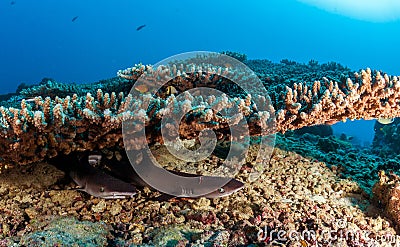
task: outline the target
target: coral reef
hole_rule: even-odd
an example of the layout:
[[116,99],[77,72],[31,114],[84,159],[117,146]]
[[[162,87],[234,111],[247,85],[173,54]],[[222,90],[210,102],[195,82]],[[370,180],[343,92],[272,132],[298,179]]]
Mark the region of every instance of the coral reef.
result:
[[234,58],[241,62],[245,62],[247,59],[247,55],[242,53],[229,51],[225,51],[221,52],[221,53]]
[[[27,98],[33,98],[37,96],[41,96],[42,98],[49,97],[53,98],[57,97],[62,98],[76,94],[79,96],[83,96],[89,93],[95,95],[98,89],[107,90],[111,92],[129,92],[130,88],[132,87],[131,83],[126,81],[119,78],[113,78],[106,80],[102,80],[94,84],[93,83],[79,84],[74,83],[70,84],[61,83],[49,78],[43,78],[41,82],[37,85],[29,85],[21,86],[21,89],[16,92],[21,97],[18,99]],[[8,102],[3,102],[4,105]]]
[[296,132],[288,131],[283,135],[278,133],[276,140],[276,147],[295,152],[303,156],[317,161],[324,162],[333,170],[337,172],[340,177],[352,179],[357,182],[360,187],[368,196],[372,196],[371,189],[378,179],[378,174],[379,170],[383,170],[388,171],[393,170],[400,165],[400,157],[393,159],[386,159],[376,155],[370,149],[366,148],[356,147],[351,144],[349,140],[339,138],[335,136],[322,137],[314,134],[306,133],[300,136]]
[[357,73],[355,83],[349,78],[344,83],[330,81],[324,77],[322,81],[315,81],[312,85],[294,84],[292,88],[287,87],[283,104],[277,108],[276,116],[277,118],[277,130],[283,132],[289,129],[296,129],[306,126],[343,121],[347,119],[356,119],[391,118],[396,116],[400,113],[399,108],[397,103],[399,98],[400,83],[396,77],[389,78],[388,74],[383,76],[378,71],[373,77],[371,69],[361,70],[361,77]]
[[[300,241],[276,241],[273,237],[259,240],[258,231],[321,229],[348,231],[367,230],[377,235],[396,234],[390,221],[384,218],[367,216],[381,212],[367,201],[378,170],[395,170],[400,162],[396,137],[398,121],[390,125],[376,125],[375,147],[385,144],[378,157],[366,149],[359,153],[344,137],[340,140],[331,135],[331,128],[325,125],[291,132],[302,128],[352,119],[392,118],[400,115],[400,83],[397,77],[368,69],[355,73],[337,63],[319,64],[314,60],[305,65],[283,59],[279,65],[263,60],[248,60],[240,54],[236,54],[258,74],[268,91],[270,98],[258,95],[256,90],[249,94],[234,84],[235,79],[251,85],[251,75],[226,64],[205,63],[200,66],[173,64],[154,67],[140,64],[118,72],[118,77],[91,84],[65,84],[45,79],[38,85],[21,87],[18,93],[0,104],[0,169],[21,164],[28,164],[19,169],[6,169],[0,176],[0,221],[1,245],[9,245],[15,238],[19,244],[31,245],[58,242],[46,236],[65,237],[54,227],[37,227],[32,223],[41,217],[51,215],[66,215],[77,218],[68,223],[80,227],[85,220],[107,222],[113,229],[99,232],[99,245],[106,245],[105,241],[122,246],[131,244],[212,245],[244,245],[249,243],[294,245]],[[64,174],[43,163],[32,164],[58,155],[91,150],[114,150],[123,146],[121,129],[123,121],[130,120],[132,141],[124,146],[128,149],[142,149],[145,143],[154,144],[163,143],[160,131],[162,117],[181,111],[188,111],[178,130],[181,139],[195,139],[203,129],[213,129],[218,138],[229,136],[229,127],[245,119],[253,136],[259,135],[265,126],[276,126],[270,131],[286,133],[278,136],[278,148],[260,179],[228,198],[165,202],[153,200],[157,194],[146,189],[130,200],[119,200],[115,203],[97,198],[88,198],[74,190],[67,190],[71,185],[60,182]],[[380,172],[380,180],[373,189],[376,200],[396,224],[400,224],[398,217],[398,177],[391,172],[388,176]],[[198,87],[214,88],[226,93],[218,96],[202,97],[186,91]],[[368,243],[367,239],[358,240],[338,239],[338,246],[357,246]],[[248,175],[247,170],[257,165],[248,160],[238,176],[245,182]],[[159,153],[164,166],[176,165],[189,167],[186,163],[180,164]],[[222,116],[220,112],[238,108],[242,114],[230,117]],[[146,136],[137,138],[138,126],[145,123]],[[211,158],[197,168],[219,165]],[[346,226],[337,226],[338,220],[345,220]],[[164,86],[157,83],[163,80],[168,81]],[[71,233],[67,237],[79,242]],[[135,83],[134,89],[140,97],[130,91]],[[306,244],[315,244],[315,240],[309,240]],[[250,147],[249,159],[254,156]],[[179,101],[178,96],[185,97],[184,101]],[[293,150],[305,157],[293,154]],[[383,158],[390,153],[390,159]]]
[[[132,124],[145,121],[148,129],[157,130],[163,115],[172,113],[177,110],[190,108],[195,105],[203,105],[203,108],[192,109],[179,127],[180,138],[193,139],[202,129],[211,128],[220,136],[226,135],[229,125],[237,123],[242,119],[246,120],[249,126],[251,135],[259,135],[262,128],[276,124],[276,131],[283,132],[308,126],[352,119],[392,118],[400,114],[398,103],[399,99],[400,83],[396,77],[390,77],[367,69],[355,74],[353,80],[338,74],[339,81],[334,81],[324,77],[317,81],[305,83],[299,81],[285,87],[284,91],[280,85],[267,85],[271,99],[256,94],[250,95],[246,94],[226,77],[246,83],[251,83],[251,75],[225,65],[204,64],[200,66],[176,64],[163,65],[156,68],[139,64],[131,68],[117,72],[120,79],[107,81],[107,87],[101,82],[90,85],[66,85],[49,81],[21,91],[22,96],[36,97],[23,99],[18,106],[0,106],[0,151],[2,155],[0,162],[0,168],[16,164],[25,164],[53,157],[60,153],[98,149],[122,145],[121,125],[124,120],[131,120]],[[220,89],[230,95],[203,98],[184,91],[196,87],[206,87]],[[134,98],[128,91],[140,76],[144,76],[140,90],[146,95],[142,98]],[[228,110],[236,107],[241,110],[242,114],[229,118],[220,116],[217,110],[210,110],[212,108]],[[148,143],[162,142],[159,131],[146,132]],[[177,94],[183,94],[186,100],[179,102],[168,87],[173,87]],[[161,79],[169,82],[155,92],[151,90]],[[129,148],[140,149],[145,140],[136,140]],[[326,69],[346,69],[331,63]],[[323,65],[313,64],[306,67],[321,69]],[[257,74],[266,82],[261,69]],[[104,92],[105,88],[116,91]]]
[[[0,107],[0,111],[1,115],[0,120],[1,130],[0,134],[2,142],[0,146],[0,151],[2,155],[0,163],[4,165],[10,162],[22,164],[28,163],[56,156],[58,152],[68,153],[75,150],[81,151],[94,149],[109,145],[114,145],[120,141],[121,135],[115,132],[121,125],[127,100],[131,99],[128,97],[124,97],[123,93],[116,95],[115,93],[102,95],[102,91],[99,89],[96,99],[89,93],[85,96],[80,97],[75,94],[64,98],[55,97],[54,99],[47,97],[44,99],[40,96],[34,98],[34,101],[22,100],[21,105],[19,109],[11,107],[10,108]],[[138,111],[131,114],[138,114]]]
[[258,76],[264,80],[266,87],[277,86],[281,83],[281,89],[285,91],[285,85],[292,87],[294,83],[307,82],[312,82],[316,80],[320,80],[324,77],[330,80],[344,83],[348,77],[354,80],[354,71],[335,62],[330,62],[311,66],[307,64],[300,63],[286,59],[282,59],[279,64],[271,61],[263,59],[264,60],[257,59],[244,61],[252,70],[256,72]]

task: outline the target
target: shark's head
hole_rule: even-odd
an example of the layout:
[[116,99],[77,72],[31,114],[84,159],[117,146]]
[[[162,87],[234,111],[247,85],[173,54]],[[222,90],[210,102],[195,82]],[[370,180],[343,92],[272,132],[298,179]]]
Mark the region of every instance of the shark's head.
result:
[[232,178],[230,181],[220,188],[219,188],[216,190],[207,194],[203,195],[203,197],[210,198],[215,198],[224,197],[230,195],[243,188],[244,186],[244,184],[238,180]]

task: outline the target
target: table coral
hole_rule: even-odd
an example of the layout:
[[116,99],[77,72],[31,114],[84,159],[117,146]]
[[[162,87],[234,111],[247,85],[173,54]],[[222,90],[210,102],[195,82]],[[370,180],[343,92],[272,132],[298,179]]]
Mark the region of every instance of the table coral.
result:
[[[400,115],[399,104],[400,83],[397,77],[384,74],[367,69],[355,74],[353,79],[335,81],[325,78],[313,82],[289,84],[283,92],[280,85],[268,87],[271,99],[262,95],[250,95],[245,93],[231,81],[225,78],[228,76],[244,83],[251,83],[249,74],[226,65],[203,64],[199,66],[190,63],[186,65],[179,64],[161,65],[155,68],[149,65],[137,65],[129,69],[118,71],[118,75],[122,79],[116,79],[109,88],[119,88],[113,84],[123,84],[122,91],[112,92],[105,92],[102,83],[93,84],[89,93],[84,94],[80,91],[71,95],[61,97],[44,93],[43,85],[39,87],[37,96],[32,99],[23,99],[19,106],[0,106],[0,150],[1,154],[0,167],[16,164],[25,164],[53,157],[60,153],[91,150],[123,145],[121,129],[122,122],[129,120],[132,124],[131,141],[126,148],[141,149],[145,143],[163,142],[159,131],[146,131],[146,138],[134,136],[142,129],[135,129],[135,123],[145,123],[148,130],[157,130],[164,115],[200,105],[205,107],[191,109],[179,127],[180,138],[193,139],[202,129],[212,129],[220,136],[226,135],[229,126],[244,120],[248,123],[250,135],[260,135],[260,129],[276,124],[275,131],[283,132],[308,126],[352,119],[392,118]],[[205,97],[197,96],[185,91],[196,87],[206,87],[218,89],[228,93],[215,97]],[[141,77],[141,82],[150,88],[140,99],[127,92],[128,85],[133,85]],[[238,108],[242,113],[231,117],[223,117],[213,108],[226,110]],[[186,100],[180,102],[174,94],[167,95],[166,90],[170,85],[176,89],[177,94],[182,94]],[[162,78],[169,82],[165,85],[156,84]],[[162,86],[157,92],[150,91],[155,86]],[[30,95],[34,95],[35,88],[26,90]],[[38,94],[51,95],[44,98]]]

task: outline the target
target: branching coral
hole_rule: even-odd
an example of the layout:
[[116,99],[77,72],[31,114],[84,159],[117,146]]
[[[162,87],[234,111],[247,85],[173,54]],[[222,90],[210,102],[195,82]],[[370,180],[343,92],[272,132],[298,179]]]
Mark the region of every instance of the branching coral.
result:
[[[39,95],[32,100],[22,100],[19,107],[0,107],[0,150],[1,154],[0,167],[9,164],[24,164],[55,156],[60,152],[64,153],[105,148],[122,144],[121,123],[129,119],[132,125],[131,142],[127,148],[140,149],[144,143],[162,142],[159,128],[162,116],[170,116],[179,111],[188,112],[180,124],[178,131],[181,137],[189,139],[196,137],[202,129],[213,129],[218,137],[229,134],[229,127],[236,124],[245,119],[251,135],[259,135],[261,129],[269,127],[276,122],[276,131],[282,132],[308,126],[352,119],[390,118],[400,116],[400,83],[397,77],[390,77],[376,72],[374,75],[370,69],[363,70],[360,75],[356,74],[354,81],[348,78],[345,83],[322,78],[310,84],[304,83],[295,83],[291,86],[287,86],[285,91],[281,91],[279,87],[269,87],[271,99],[254,91],[250,95],[237,86],[233,81],[241,81],[248,84],[252,84],[251,75],[243,71],[237,71],[230,66],[204,64],[200,66],[191,64],[186,65],[178,64],[163,65],[155,68],[139,64],[131,68],[117,72],[120,79],[115,79],[114,84],[109,82],[111,89],[121,88],[120,91],[103,92],[104,87],[94,83],[86,95],[81,93],[61,97],[55,96],[43,98]],[[219,96],[209,96],[193,95],[186,90],[198,87],[206,87],[219,89],[227,93]],[[134,96],[128,91],[141,75],[142,79],[137,82],[143,85],[140,99]],[[135,129],[135,123],[145,123],[147,140],[135,138],[135,134],[143,129]],[[240,110],[240,114],[227,117],[220,114],[220,110],[228,112],[235,108]],[[176,96],[168,91],[169,87],[176,89],[176,95],[182,94],[185,100],[177,100]],[[162,79],[169,82],[165,85],[157,83]],[[234,80],[227,79],[228,76]]]
[[[286,86],[286,91],[282,92],[278,89],[272,87],[269,92],[274,100],[273,105],[276,110],[277,127],[277,131],[281,132],[297,129],[301,127],[340,121],[359,119],[390,118],[399,116],[400,112],[400,107],[399,103],[400,97],[400,82],[396,76],[390,78],[387,74],[383,75],[378,71],[374,76],[369,68],[361,71],[361,75],[356,73],[354,82],[348,77],[344,83],[321,78],[323,81],[316,81],[311,84],[299,83],[294,83],[292,87]],[[186,90],[195,86],[201,86],[196,84],[196,78],[188,76],[185,72],[178,80],[174,79],[171,84],[177,87],[181,86],[180,91]],[[205,81],[204,85],[216,87],[221,84],[228,83],[222,78],[215,79],[211,76],[208,75],[204,77],[213,78]],[[131,79],[137,79],[138,69],[134,68],[119,72],[119,75]],[[211,73],[216,70],[224,71],[226,75],[230,73],[236,74],[238,80],[242,80],[246,78],[236,71],[221,68],[215,69],[210,69]],[[160,73],[164,76],[167,74],[172,77],[181,74],[179,70],[175,73],[176,67],[172,67],[173,73]],[[149,71],[142,66],[140,72]],[[186,84],[181,82],[186,80]],[[154,73],[153,69],[150,73]]]
[[122,137],[120,131],[121,125],[124,118],[130,118],[135,119],[139,112],[135,112],[125,113],[127,101],[130,97],[125,97],[121,92],[117,97],[114,92],[109,97],[107,93],[103,95],[99,88],[97,99],[89,93],[85,96],[78,97],[75,93],[72,97],[59,98],[51,99],[49,96],[43,99],[39,96],[29,103],[23,100],[20,109],[0,107],[0,111],[2,118],[2,129],[0,133],[2,145],[0,145],[1,159],[2,164],[9,162],[22,164],[37,161],[46,158],[54,157],[58,152],[68,153],[72,151],[78,151],[91,150],[108,146],[118,145],[121,141]]
[[378,71],[374,76],[369,68],[361,71],[361,77],[357,73],[355,82],[348,78],[345,84],[338,82],[330,81],[325,78],[321,81],[315,81],[312,85],[294,84],[292,88],[287,87],[283,106],[277,110],[277,130],[283,132],[289,129],[297,129],[301,127],[340,121],[359,119],[392,118],[400,115],[400,82],[396,76],[390,78],[387,74],[383,75]]

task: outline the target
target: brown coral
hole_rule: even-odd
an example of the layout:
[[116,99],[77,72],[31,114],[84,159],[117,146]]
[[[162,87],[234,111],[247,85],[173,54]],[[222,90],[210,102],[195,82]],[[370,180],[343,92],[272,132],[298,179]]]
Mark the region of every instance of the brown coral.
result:
[[323,83],[316,81],[309,87],[302,84],[294,84],[292,88],[287,87],[284,107],[277,110],[277,130],[283,132],[289,129],[297,129],[301,127],[340,121],[359,119],[393,118],[400,115],[400,107],[399,103],[400,97],[400,83],[396,76],[390,78],[386,74],[382,76],[380,71],[373,75],[371,69],[361,70],[361,79],[360,83],[353,83],[349,77],[344,85],[339,82],[329,81],[325,77]]
[[[156,67],[140,65],[118,72],[119,76],[134,83],[145,84],[149,91],[138,96],[127,92],[105,92],[101,89],[97,89],[95,95],[88,93],[82,96],[76,94],[63,98],[37,97],[32,101],[22,100],[20,107],[0,107],[0,150],[1,154],[0,166],[17,163],[24,164],[55,156],[60,152],[64,153],[105,148],[117,145],[122,146],[121,126],[124,121],[130,124],[128,135],[130,139],[125,148],[142,149],[146,143],[163,142],[159,131],[155,131],[163,116],[170,116],[177,112],[188,112],[177,129],[181,138],[191,139],[197,137],[202,129],[213,129],[219,139],[229,134],[229,126],[247,123],[251,135],[270,134],[276,131],[283,132],[307,126],[351,119],[391,118],[400,115],[399,105],[400,83],[397,77],[382,76],[378,71],[374,76],[370,69],[362,70],[355,83],[349,77],[345,84],[326,79],[309,84],[297,83],[282,92],[270,87],[270,93],[274,101],[255,90],[248,94],[235,85],[234,81],[240,81],[251,88],[254,77],[246,71],[235,70],[234,68],[208,64],[195,65],[190,63],[185,66],[181,64],[161,65]],[[184,91],[198,87],[224,89],[231,95],[208,96],[194,95]],[[238,114],[229,117],[218,114],[222,110],[239,109]],[[171,85],[184,100],[178,100],[176,95],[165,93]],[[140,136],[144,123],[146,128],[146,137]],[[165,80],[166,85],[160,85]]]

